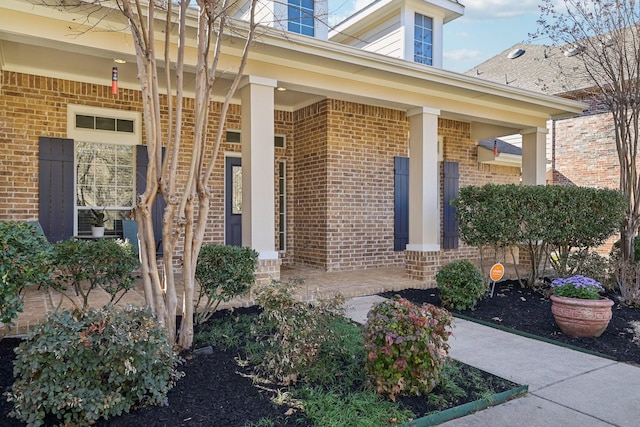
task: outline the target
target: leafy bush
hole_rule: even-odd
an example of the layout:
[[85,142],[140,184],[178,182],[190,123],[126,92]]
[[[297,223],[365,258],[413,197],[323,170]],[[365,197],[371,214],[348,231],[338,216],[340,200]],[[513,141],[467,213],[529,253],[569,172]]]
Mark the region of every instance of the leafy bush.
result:
[[482,274],[476,265],[467,260],[455,261],[443,267],[436,275],[436,281],[439,291],[442,304],[447,307],[459,310],[474,309],[479,298],[484,295],[486,288]]
[[568,276],[572,275],[581,274],[585,276],[591,277],[598,281],[606,288],[611,288],[615,287],[615,280],[611,278],[610,272],[611,266],[608,258],[592,251],[579,251],[571,254],[567,260],[567,268]]
[[481,187],[470,186],[461,189],[458,198],[453,201],[459,226],[461,240],[469,245],[476,246],[482,251],[484,246],[499,248],[523,246],[528,253],[531,262],[528,283],[533,285],[539,277],[538,268],[552,251],[558,255],[551,259],[554,268],[561,276],[567,273],[567,260],[571,252],[599,246],[619,228],[626,208],[626,199],[619,191],[571,186],[525,186],[488,184]]
[[[195,275],[200,288],[197,306],[201,308],[196,317],[196,323],[202,323],[209,319],[221,302],[225,302],[248,293],[255,280],[255,272],[257,265],[258,253],[252,248],[210,244],[202,247],[198,258]],[[199,305],[203,297],[206,301],[203,307]]]
[[132,307],[122,310],[109,307],[98,310],[92,309],[86,312],[64,310],[48,314],[46,321],[37,325],[27,339],[16,350],[17,355],[14,366],[15,382],[7,395],[14,408],[10,415],[32,426],[43,425],[45,418],[52,417],[63,425],[90,425],[102,417],[106,419],[121,414],[138,405],[157,405],[166,401],[167,393],[182,375],[175,370],[179,360],[167,343],[166,331],[155,321],[151,311]]
[[330,385],[333,390],[349,394],[356,386],[361,385],[365,377],[364,366],[366,356],[363,337],[359,326],[341,316],[331,316],[327,319],[326,326],[327,330],[326,339],[321,342],[318,356],[315,362],[305,369],[303,377],[306,382],[313,384],[320,384],[325,387]]
[[1,222],[0,227],[0,322],[10,325],[22,310],[23,304],[22,298],[23,292],[28,286],[44,284],[49,280],[51,273],[51,246],[44,236],[40,233],[35,226],[26,223],[8,222]]
[[370,310],[363,331],[367,356],[365,368],[378,392],[386,394],[394,401],[396,395],[422,395],[430,392],[439,382],[446,363],[449,346],[447,342],[451,333],[446,329],[451,327],[453,318],[448,311],[429,304],[417,306],[405,299],[400,298],[379,303]]
[[[139,260],[132,245],[127,242],[108,239],[86,240],[71,239],[54,244],[54,262],[58,269],[55,278],[54,287],[65,290],[67,284],[71,284],[83,301],[82,310],[86,310],[88,306],[89,293],[98,286],[111,295],[110,304],[116,304],[129,289],[133,288],[134,280],[132,274],[133,270],[139,266]],[[87,282],[89,286],[83,286],[83,282]],[[75,301],[71,300],[75,306]]]
[[[336,342],[336,332],[331,326],[332,320],[343,313],[342,306],[344,298],[339,295],[329,299],[319,299],[313,303],[307,303],[297,300],[292,292],[299,284],[295,282],[287,282],[273,281],[272,283],[260,286],[257,291],[256,301],[263,309],[253,334],[267,347],[266,354],[257,367],[264,375],[273,380],[285,384],[295,383],[313,371],[324,351],[334,352],[333,357],[338,358],[342,357],[340,347],[332,348],[332,344]],[[351,357],[345,353],[346,358]]]

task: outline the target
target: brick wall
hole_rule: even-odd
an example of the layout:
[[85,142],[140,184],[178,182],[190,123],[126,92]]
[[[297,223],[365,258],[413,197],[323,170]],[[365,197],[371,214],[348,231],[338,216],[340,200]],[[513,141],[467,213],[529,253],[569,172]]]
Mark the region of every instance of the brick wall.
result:
[[[0,201],[0,221],[16,220],[21,221],[38,219],[38,137],[43,136],[65,138],[67,133],[67,107],[69,103],[94,107],[138,111],[142,111],[140,91],[120,88],[117,95],[111,95],[111,86],[105,86],[3,71],[0,75],[0,109],[3,113],[0,117]],[[241,145],[223,142],[216,158],[217,165],[211,183],[212,200],[210,214],[204,240],[208,243],[224,243],[224,193],[224,154],[241,152]],[[292,171],[292,156],[294,144],[292,113],[276,112],[275,132],[287,136],[287,147],[277,150],[273,170],[277,170],[277,161],[287,160],[287,170]],[[185,99],[184,147],[188,152],[193,128],[193,99]],[[228,113],[227,129],[241,129],[240,105],[232,105]],[[213,103],[211,109],[210,125],[207,137],[213,141],[219,120],[221,104]],[[186,175],[188,162],[185,157],[179,160],[180,170],[177,176],[178,188]],[[293,173],[288,173],[288,186],[293,187]],[[210,143],[205,152],[208,157],[212,156],[212,147]],[[290,219],[291,229],[294,220]]]
[[[408,122],[404,111],[395,110],[335,100],[325,100],[294,112],[275,111],[275,133],[286,137],[286,148],[275,148],[274,168],[276,183],[278,162],[286,160],[287,182],[287,247],[282,260],[283,264],[307,264],[331,271],[404,265],[404,253],[393,251],[394,156],[408,156]],[[0,220],[32,220],[38,218],[38,136],[65,138],[67,129],[67,103],[137,111],[142,111],[140,92],[121,88],[116,96],[111,94],[110,87],[3,71],[1,75],[0,100],[0,188]],[[490,182],[519,182],[519,171],[515,168],[477,164],[476,141],[470,139],[470,124],[440,118],[438,133],[444,136],[444,160],[460,162],[461,186]],[[241,152],[240,144],[225,143],[220,148],[211,187],[213,198],[204,242],[219,243],[224,242],[224,154]],[[477,251],[461,244],[459,249],[440,252],[439,263],[461,258],[477,259]],[[241,129],[240,107],[232,104],[227,121],[227,129]],[[220,111],[220,104],[212,104],[208,138],[213,140]],[[186,114],[183,132],[187,143],[193,125],[193,115]],[[185,100],[186,111],[192,111],[193,100]],[[181,171],[186,171],[187,159],[180,159]],[[276,185],[275,211],[277,219],[279,205]],[[273,234],[278,242],[278,228],[277,223]],[[211,157],[210,146],[205,153]],[[178,181],[185,175],[179,172]]]
[[619,166],[612,120],[610,114],[599,114],[556,121],[555,129],[555,172],[562,181],[581,186],[599,188],[619,189]]
[[[408,156],[408,123],[405,112],[336,100],[325,100],[294,113],[296,147],[294,156],[295,162],[295,262],[315,266],[329,271],[398,266],[420,260],[420,256],[408,257],[402,252],[393,252],[394,212],[394,156]],[[470,138],[470,124],[451,120],[439,119],[439,134],[444,136],[444,160],[460,162],[461,186],[483,184],[487,182],[506,183],[519,183],[520,173],[518,168],[477,164],[477,142]],[[478,259],[477,249],[461,244],[459,249],[440,251],[438,264],[429,253],[430,268],[415,267],[421,277],[440,265],[459,258]]]
[[[610,113],[588,115],[555,121],[554,167],[553,176],[553,183],[557,185],[573,185],[596,188],[619,189],[619,163],[615,141],[615,136],[612,118]],[[614,242],[620,238],[617,233],[606,241],[608,242],[595,249],[600,255],[608,255]]]
[[327,166],[328,185],[329,191],[327,205],[327,257],[329,270],[351,270],[363,268],[374,268],[403,265],[404,254],[393,251],[394,229],[394,156],[407,156],[408,123],[405,112],[330,99],[328,103]]
[[294,112],[294,137],[296,142],[293,171],[295,184],[294,195],[294,221],[295,237],[293,245],[295,256],[295,263],[310,265],[322,268],[327,268],[325,253],[327,249],[326,231],[327,191],[327,149],[326,144],[327,122],[327,101],[322,101]]
[[[512,167],[495,165],[479,164],[477,158],[477,141],[470,139],[470,124],[463,122],[440,118],[439,123],[439,134],[444,136],[444,161],[459,162],[460,179],[459,184],[460,188],[471,185],[483,185],[490,182],[497,184],[520,184],[520,169]],[[479,261],[479,251],[474,247],[470,247],[460,242],[459,249],[441,250],[441,266],[445,265],[457,259],[466,259]],[[443,181],[441,174],[441,182]],[[441,207],[443,202],[441,199]]]

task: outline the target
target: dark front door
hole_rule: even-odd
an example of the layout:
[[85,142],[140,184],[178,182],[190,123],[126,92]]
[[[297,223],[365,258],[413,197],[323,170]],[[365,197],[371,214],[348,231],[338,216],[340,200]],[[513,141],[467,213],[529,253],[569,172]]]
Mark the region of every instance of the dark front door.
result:
[[225,161],[225,245],[242,246],[242,175],[241,158],[233,157],[227,157]]

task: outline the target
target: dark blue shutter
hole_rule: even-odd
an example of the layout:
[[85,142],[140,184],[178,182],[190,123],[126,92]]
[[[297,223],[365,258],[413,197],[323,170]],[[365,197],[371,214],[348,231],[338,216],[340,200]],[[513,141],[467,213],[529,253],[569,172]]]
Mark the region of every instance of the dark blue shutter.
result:
[[[154,235],[156,242],[156,250],[160,255],[162,252],[162,221],[165,205],[162,194],[158,193],[152,207],[152,218]],[[146,181],[148,162],[148,151],[146,146],[138,145],[137,147],[136,158],[136,189],[138,194],[142,194],[146,189]],[[164,158],[164,147],[162,153]]]
[[39,137],[39,221],[48,240],[53,243],[73,237],[74,211],[74,141],[70,139]]
[[456,162],[443,162],[444,184],[444,193],[443,220],[444,224],[443,249],[453,249],[458,248],[459,242],[459,237],[458,226],[456,218],[456,208],[450,205],[451,201],[458,196],[459,184],[459,164]]
[[394,164],[395,169],[394,180],[394,251],[404,251],[409,241],[409,158],[403,157],[394,157]]

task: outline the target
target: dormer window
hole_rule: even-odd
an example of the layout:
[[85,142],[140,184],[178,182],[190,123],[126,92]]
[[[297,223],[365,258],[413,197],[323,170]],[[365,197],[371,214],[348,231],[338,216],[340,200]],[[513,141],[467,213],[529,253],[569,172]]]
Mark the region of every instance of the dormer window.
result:
[[429,65],[433,65],[433,18],[416,13],[415,12],[414,31],[414,62]]
[[288,31],[309,36],[315,36],[314,27],[314,17],[315,13],[314,8],[314,0],[288,0]]

